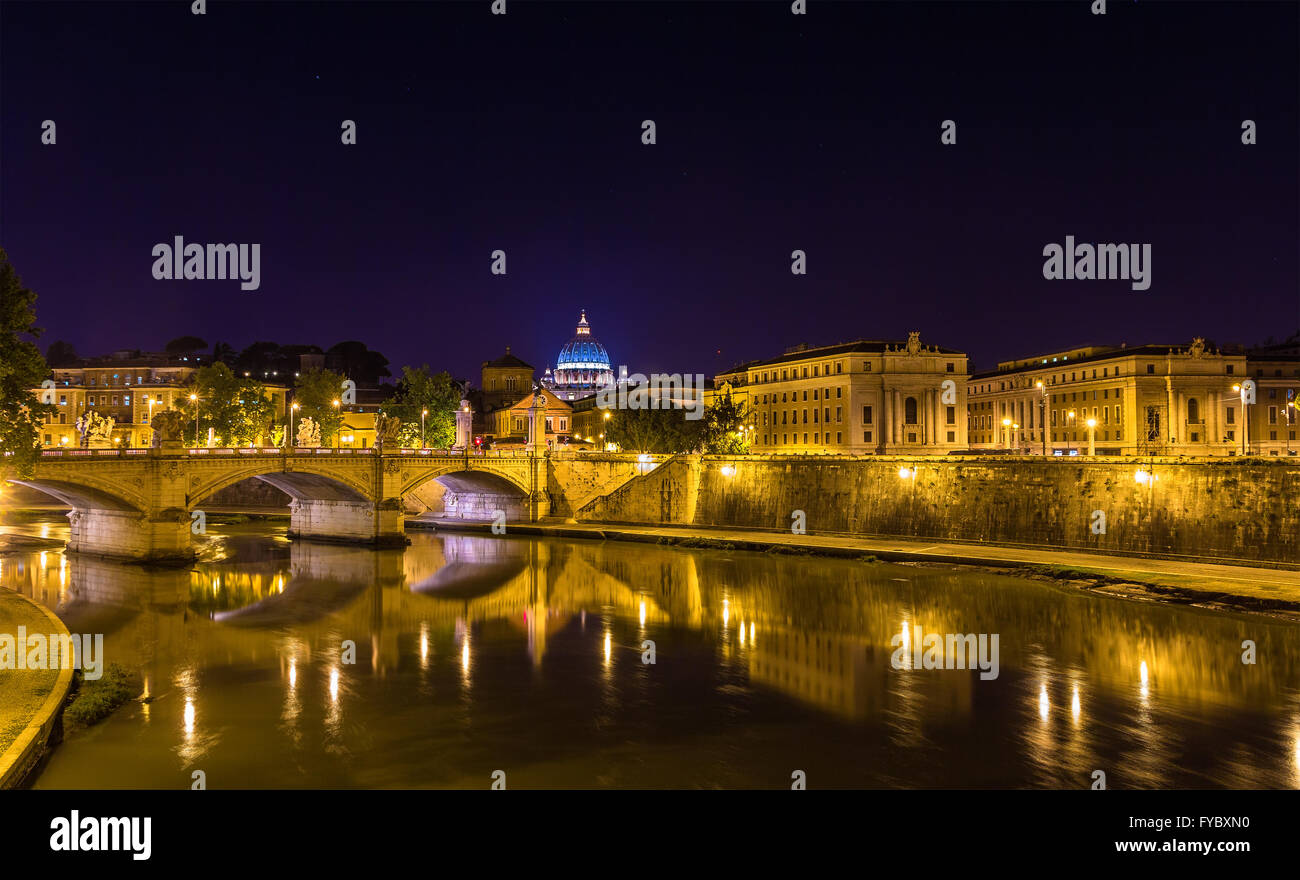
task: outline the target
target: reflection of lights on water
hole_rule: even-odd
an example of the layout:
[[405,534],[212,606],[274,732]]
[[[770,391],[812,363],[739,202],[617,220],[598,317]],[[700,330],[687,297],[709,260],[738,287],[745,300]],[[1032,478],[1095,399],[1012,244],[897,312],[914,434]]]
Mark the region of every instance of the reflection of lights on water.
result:
[[605,632],[603,645],[604,663],[607,667],[610,664],[612,655],[612,635],[608,630]]
[[640,601],[639,612],[640,626],[644,628],[646,621],[646,605],[644,601]]
[[755,624],[752,620],[750,624],[749,638],[749,642],[751,649],[754,645],[755,639]]
[[910,640],[910,627],[906,618],[904,618],[902,623],[901,632],[901,646],[903,664],[903,668],[911,668],[912,656]]
[[50,528],[48,524],[44,524],[41,528],[41,537],[45,538],[49,538],[49,530]]
[[289,662],[288,678],[290,690],[296,688],[296,659],[291,658]]
[[329,679],[329,691],[331,702],[337,703],[338,699],[340,674],[337,667],[331,667]]
[[282,593],[284,590],[284,579],[282,575],[277,579],[276,588],[277,592]]
[[1039,710],[1040,718],[1045,721],[1047,720],[1050,707],[1050,703],[1046,686],[1044,683],[1040,688],[1039,703]]
[[39,553],[39,561],[40,567],[43,571],[47,566],[47,554],[46,550]]
[[184,718],[184,732],[188,735],[193,734],[196,715],[195,707],[192,699],[187,697],[186,700],[183,714]]
[[723,601],[723,624],[725,628],[728,625],[729,617],[729,600],[725,599]]
[[746,626],[744,621],[742,620],[738,628],[739,644],[743,647],[745,643]]
[[1071,705],[1071,712],[1073,720],[1077,723],[1079,721],[1081,713],[1081,702],[1078,687],[1076,684],[1073,690]]
[[1141,661],[1140,666],[1140,688],[1141,696],[1145,698],[1149,693],[1149,673],[1146,661]]
[[427,663],[428,659],[429,647],[427,628],[427,624],[422,624],[422,627],[419,639],[420,658],[422,665]]
[[467,635],[463,642],[461,656],[462,672],[467,674],[470,667],[470,646],[468,637]]

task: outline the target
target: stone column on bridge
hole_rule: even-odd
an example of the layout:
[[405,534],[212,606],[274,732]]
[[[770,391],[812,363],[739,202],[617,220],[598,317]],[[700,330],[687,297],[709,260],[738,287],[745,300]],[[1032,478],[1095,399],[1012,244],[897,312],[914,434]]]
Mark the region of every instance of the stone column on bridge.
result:
[[546,451],[545,415],[546,399],[539,388],[535,393],[528,411],[528,438],[526,448],[530,455],[539,456]]
[[470,448],[472,443],[472,426],[473,412],[467,399],[462,399],[456,413],[456,436],[453,450],[462,452]]

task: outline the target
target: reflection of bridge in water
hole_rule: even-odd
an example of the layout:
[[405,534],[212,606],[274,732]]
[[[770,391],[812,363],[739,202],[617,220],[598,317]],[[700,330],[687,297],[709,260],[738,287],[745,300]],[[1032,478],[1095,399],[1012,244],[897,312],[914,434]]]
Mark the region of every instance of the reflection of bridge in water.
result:
[[[326,544],[292,543],[253,563],[200,564],[196,570],[149,569],[59,553],[12,555],[0,560],[0,584],[56,607],[74,632],[104,632],[116,657],[148,673],[156,658],[189,658],[198,669],[257,661],[271,650],[285,661],[338,656],[341,641],[352,639],[377,676],[400,666],[412,633],[429,633],[443,639],[500,621],[514,627],[534,664],[543,664],[551,638],[580,613],[599,613],[641,625],[623,647],[639,651],[642,636],[666,644],[686,633],[709,630],[720,640],[721,660],[746,667],[751,682],[848,718],[895,714],[904,728],[918,699],[956,719],[972,713],[977,671],[899,671],[892,668],[890,638],[906,624],[919,624],[926,632],[1001,633],[1000,672],[1042,688],[1046,704],[1077,713],[1100,688],[1146,700],[1152,695],[1235,710],[1288,703],[1300,668],[1300,634],[1294,626],[1162,606],[1140,606],[1004,577],[856,563],[607,543],[459,536],[422,537],[411,549],[364,551]],[[1253,667],[1238,661],[1243,638],[1255,639],[1265,662]]]

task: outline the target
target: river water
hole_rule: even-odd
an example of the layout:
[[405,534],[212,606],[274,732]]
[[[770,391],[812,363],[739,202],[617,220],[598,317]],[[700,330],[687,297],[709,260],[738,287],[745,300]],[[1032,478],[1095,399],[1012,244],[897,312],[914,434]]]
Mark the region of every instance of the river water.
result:
[[[1262,618],[1122,599],[980,571],[610,542],[413,533],[409,549],[379,551],[287,540],[283,525],[211,525],[194,570],[154,570],[49,552],[6,555],[0,562],[0,585],[53,607],[74,633],[104,633],[106,659],[137,672],[149,701],[131,701],[97,726],[67,736],[34,784],[41,788],[188,788],[199,770],[210,788],[489,787],[500,770],[508,787],[788,787],[800,771],[810,787],[1090,787],[1099,769],[1110,788],[1300,787],[1300,626]],[[998,634],[999,675],[985,681],[975,669],[894,668],[891,639],[907,628],[909,642],[921,633]],[[66,538],[66,523],[4,527],[9,531]],[[1246,638],[1257,645],[1257,663],[1241,662]]]

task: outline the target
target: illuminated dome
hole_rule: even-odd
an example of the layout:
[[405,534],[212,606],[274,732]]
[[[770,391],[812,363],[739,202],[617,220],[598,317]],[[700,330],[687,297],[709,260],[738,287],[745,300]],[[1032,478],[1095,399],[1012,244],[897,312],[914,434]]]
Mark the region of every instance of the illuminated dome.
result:
[[583,309],[574,335],[561,349],[548,387],[561,398],[571,400],[594,393],[600,388],[615,383],[609,356],[604,346],[593,336]]

